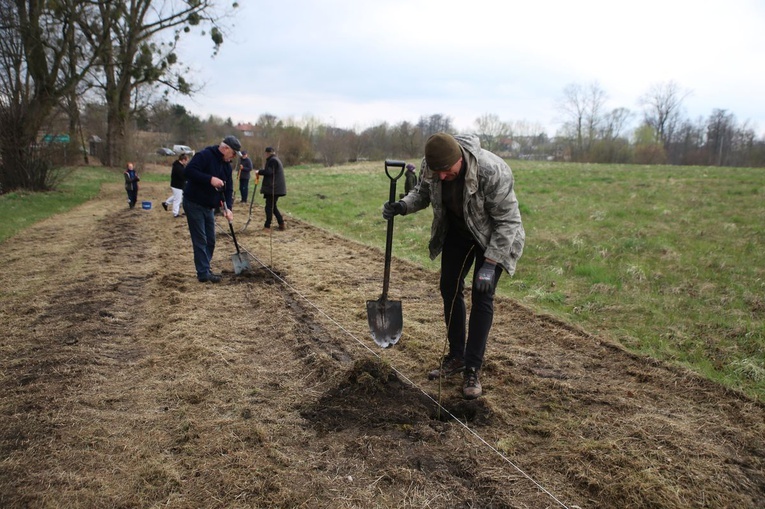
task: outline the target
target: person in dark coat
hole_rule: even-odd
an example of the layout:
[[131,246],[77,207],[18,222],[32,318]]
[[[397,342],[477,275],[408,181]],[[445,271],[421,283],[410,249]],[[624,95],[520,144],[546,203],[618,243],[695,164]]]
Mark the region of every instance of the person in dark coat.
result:
[[221,281],[221,276],[212,272],[211,265],[216,240],[214,211],[224,200],[227,206],[223,213],[227,221],[233,221],[233,181],[231,161],[240,154],[241,144],[235,136],[226,136],[219,145],[210,146],[196,153],[185,168],[186,182],[183,195],[183,206],[186,214],[194,255],[194,262],[198,281],[217,283]]
[[138,183],[140,179],[135,170],[132,162],[128,162],[124,174],[126,193],[127,191],[129,209],[133,209],[137,201],[138,189]]
[[278,209],[277,204],[278,199],[286,195],[286,182],[282,163],[277,156],[273,147],[266,147],[265,152],[266,160],[264,169],[258,170],[258,174],[264,176],[261,186],[261,192],[264,196],[265,200],[265,208],[266,220],[264,226],[264,231],[270,231],[273,217],[276,217],[279,230],[285,230],[285,223],[283,217]]
[[416,186],[418,182],[418,178],[415,172],[416,168],[412,163],[406,165],[405,180],[405,189],[404,193],[399,197],[402,198],[412,190]]
[[248,152],[245,150],[241,151],[242,155],[239,162],[239,186],[242,203],[246,203],[248,199],[249,185],[250,175],[253,169],[253,165],[252,161],[248,156]]
[[185,167],[188,161],[188,155],[182,152],[177,159],[173,163],[171,171],[171,181],[170,183],[172,194],[166,201],[161,204],[166,212],[171,204],[172,206],[173,217],[180,217],[180,207],[182,203],[183,195],[183,189],[185,185],[185,174],[184,176]]

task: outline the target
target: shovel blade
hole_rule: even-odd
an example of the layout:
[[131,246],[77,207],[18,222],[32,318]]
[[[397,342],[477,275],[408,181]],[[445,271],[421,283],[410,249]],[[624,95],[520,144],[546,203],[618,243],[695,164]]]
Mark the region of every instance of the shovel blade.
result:
[[396,344],[401,337],[403,326],[402,310],[401,301],[390,301],[381,298],[375,301],[367,301],[366,305],[370,330],[373,339],[377,345],[386,348]]
[[241,252],[243,253],[237,253],[232,255],[232,262],[234,267],[234,271],[236,275],[238,275],[246,271],[251,271],[250,259],[248,253]]

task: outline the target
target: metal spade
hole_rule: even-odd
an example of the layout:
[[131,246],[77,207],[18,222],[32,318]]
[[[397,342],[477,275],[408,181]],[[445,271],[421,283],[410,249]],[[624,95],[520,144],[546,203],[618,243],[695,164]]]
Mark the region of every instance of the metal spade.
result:
[[[230,232],[237,252],[231,256],[234,269],[235,275],[240,275],[242,272],[251,271],[252,269],[250,261],[249,253],[241,252],[240,248],[236,239],[235,233],[232,222],[228,221]],[[228,211],[225,198],[221,200],[221,207],[226,211]]]
[[[403,326],[403,322],[401,301],[389,301],[387,297],[390,279],[391,259],[394,219],[388,219],[387,230],[384,275],[382,294],[378,300],[370,300],[366,302],[368,321],[372,337],[377,345],[386,348],[396,344],[401,337]],[[385,171],[390,181],[389,202],[393,203],[396,195],[396,182],[403,174],[405,170],[405,162],[385,160]],[[389,171],[389,167],[400,168],[398,175],[394,177]]]

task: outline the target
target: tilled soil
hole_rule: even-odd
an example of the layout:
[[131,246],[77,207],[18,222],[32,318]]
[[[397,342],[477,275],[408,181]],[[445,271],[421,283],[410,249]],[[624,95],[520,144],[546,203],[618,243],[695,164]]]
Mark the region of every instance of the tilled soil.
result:
[[291,219],[285,232],[263,233],[259,206],[246,230],[241,231],[248,211],[236,210],[237,240],[253,257],[253,271],[236,277],[230,255],[235,251],[222,217],[213,267],[225,276],[218,285],[196,282],[187,225],[158,206],[170,191],[164,184],[145,184],[138,199],[153,201],[152,210],[128,210],[118,177],[96,200],[38,224],[1,244],[0,310],[0,507],[328,507],[535,508],[558,507],[765,507],[765,406],[681,369],[630,353],[607,340],[499,297],[482,376],[484,396],[472,402],[461,398],[461,378],[430,382],[425,374],[437,365],[444,349],[444,328],[436,274],[398,259],[393,261],[389,299],[403,301],[404,335],[396,346],[383,350],[375,345],[368,331],[365,302],[380,296],[384,253]]

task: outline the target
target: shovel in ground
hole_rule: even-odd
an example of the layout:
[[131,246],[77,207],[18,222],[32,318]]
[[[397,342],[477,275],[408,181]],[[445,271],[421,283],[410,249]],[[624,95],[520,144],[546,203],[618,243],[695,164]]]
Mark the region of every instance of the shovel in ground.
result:
[[252,216],[253,205],[259,181],[260,175],[256,173],[254,189],[250,199],[249,212],[248,218],[246,222],[241,229],[240,233],[245,231],[251,220]]
[[[383,287],[382,295],[377,301],[366,301],[368,321],[372,337],[377,345],[386,348],[396,344],[401,337],[403,326],[402,310],[401,301],[389,301],[387,298],[390,276],[393,230],[394,219],[388,219],[387,230]],[[405,161],[393,161],[385,160],[385,173],[390,180],[389,202],[393,203],[396,195],[396,181],[403,175],[405,168]],[[389,171],[389,167],[401,168],[399,174],[394,177]]]
[[[236,249],[236,253],[232,255],[232,261],[234,268],[235,275],[239,275],[245,271],[252,271],[250,263],[249,254],[241,252],[235,235],[232,221],[229,220],[228,222],[232,238]],[[221,201],[221,206],[225,212],[229,212],[224,198]]]

